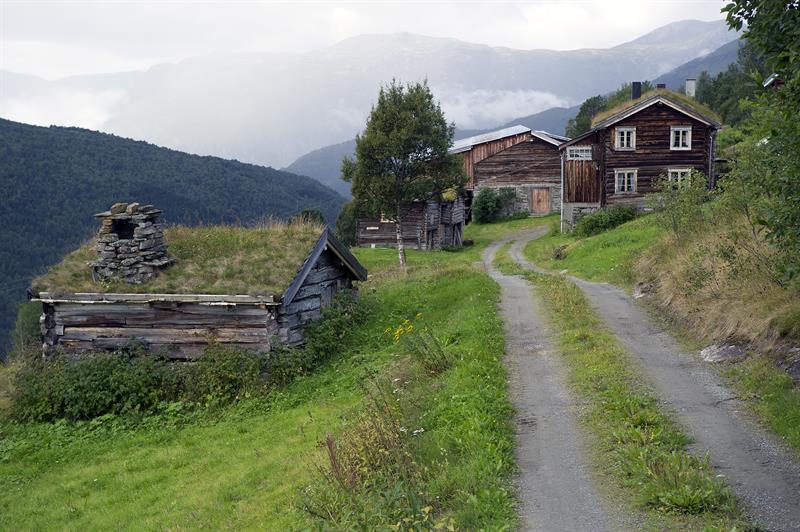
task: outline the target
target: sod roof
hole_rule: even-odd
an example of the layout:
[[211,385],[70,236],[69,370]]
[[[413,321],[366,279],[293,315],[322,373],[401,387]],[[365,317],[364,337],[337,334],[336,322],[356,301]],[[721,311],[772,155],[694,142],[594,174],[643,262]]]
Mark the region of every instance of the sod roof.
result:
[[122,282],[100,283],[92,280],[90,264],[96,257],[94,239],[66,256],[63,260],[33,282],[34,293],[62,294],[83,292],[104,293],[218,294],[236,294],[261,296],[282,294],[293,280],[325,229],[321,225],[296,222],[291,223],[271,222],[257,227],[217,226],[194,227],[174,226],[165,229],[165,237],[170,254],[176,259],[176,263],[161,272],[159,276],[141,285],[133,285]]
[[618,115],[623,113],[658,96],[660,96],[683,108],[690,113],[694,113],[717,125],[721,124],[721,118],[710,108],[694,99],[673,91],[666,89],[655,89],[644,93],[639,99],[626,101],[596,115],[592,120],[592,128],[596,127]]

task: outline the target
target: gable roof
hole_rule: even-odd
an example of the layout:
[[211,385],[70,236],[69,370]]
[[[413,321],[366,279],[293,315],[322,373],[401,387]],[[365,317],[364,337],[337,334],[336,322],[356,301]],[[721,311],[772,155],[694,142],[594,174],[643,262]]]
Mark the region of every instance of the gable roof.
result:
[[619,110],[600,120],[594,123],[592,128],[585,133],[560,145],[561,148],[573,145],[597,132],[650,107],[656,104],[664,104],[679,112],[711,127],[715,129],[719,128],[721,125],[717,119],[704,114],[698,110],[692,108],[680,101],[675,97],[671,97],[668,93],[661,91],[647,97],[629,102]]
[[325,250],[329,250],[337,256],[358,281],[365,281],[367,278],[367,271],[352,254],[347,247],[338,240],[333,233],[330,227],[326,226],[319,238],[314,247],[306,258],[301,268],[284,293],[281,300],[284,305],[291,303],[294,298],[316,263],[319,258]]
[[544,141],[556,146],[560,146],[562,143],[570,140],[569,137],[553,134],[546,131],[540,130],[532,131],[532,135]]
[[508,137],[531,132],[530,128],[520,125],[517,125],[455,141],[451,147],[448,153],[461,153],[469,150],[473,147],[477,145]]

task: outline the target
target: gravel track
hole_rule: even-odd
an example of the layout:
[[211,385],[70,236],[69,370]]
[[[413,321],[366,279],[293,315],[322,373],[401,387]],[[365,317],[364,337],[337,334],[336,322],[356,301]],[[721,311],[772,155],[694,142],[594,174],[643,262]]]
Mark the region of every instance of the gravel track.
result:
[[611,528],[608,517],[590,477],[580,432],[577,427],[575,405],[566,387],[565,370],[553,349],[549,331],[528,283],[520,277],[504,275],[494,268],[492,263],[496,250],[509,240],[492,243],[482,255],[488,273],[501,287],[500,311],[505,325],[506,345],[505,363],[508,369],[510,395],[516,410],[514,420],[517,443],[515,453],[519,470],[516,485],[523,530],[558,531],[602,531]]
[[[775,436],[758,425],[743,403],[724,385],[718,372],[700,359],[696,353],[688,353],[622,289],[605,283],[596,283],[570,277],[583,291],[592,306],[640,364],[659,396],[675,413],[678,421],[695,442],[689,449],[697,455],[709,454],[711,463],[718,473],[726,476],[730,486],[743,503],[751,520],[770,531],[800,530],[800,461],[797,455]],[[523,257],[522,250],[526,243],[541,234],[528,234],[518,240],[509,251],[513,259],[524,267],[545,273]]]

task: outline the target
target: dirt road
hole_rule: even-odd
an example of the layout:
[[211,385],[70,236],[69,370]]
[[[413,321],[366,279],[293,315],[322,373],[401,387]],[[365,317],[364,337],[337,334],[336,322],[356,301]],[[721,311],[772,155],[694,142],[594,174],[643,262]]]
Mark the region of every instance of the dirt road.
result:
[[[675,412],[678,421],[695,441],[691,450],[699,455],[710,454],[711,463],[718,472],[726,476],[733,490],[744,504],[752,521],[772,531],[800,530],[800,462],[796,454],[766,430],[758,426],[745,407],[723,383],[718,373],[694,353],[688,353],[620,288],[604,283],[597,283],[571,278],[583,291],[594,308],[639,363],[654,386],[659,397]],[[541,271],[522,256],[523,244],[539,235],[527,235],[517,241],[510,251],[512,258],[522,266]]]
[[520,472],[516,481],[523,529],[528,530],[555,531],[600,531],[610,529],[609,520],[590,478],[582,442],[575,418],[575,406],[565,386],[565,371],[552,348],[551,340],[537,302],[532,296],[530,285],[522,278],[500,274],[492,265],[495,252],[505,242],[496,242],[484,252],[483,259],[488,272],[501,286],[501,311],[506,333],[506,363],[508,368],[511,397],[517,412],[514,420],[517,440],[516,457]]

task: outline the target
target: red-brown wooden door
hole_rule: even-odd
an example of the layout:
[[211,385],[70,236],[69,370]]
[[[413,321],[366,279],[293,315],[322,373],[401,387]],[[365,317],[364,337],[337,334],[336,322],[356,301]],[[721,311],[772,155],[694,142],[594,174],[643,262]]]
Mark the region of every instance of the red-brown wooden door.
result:
[[537,214],[542,215],[550,213],[550,188],[532,188],[530,194],[530,212],[533,214]]

